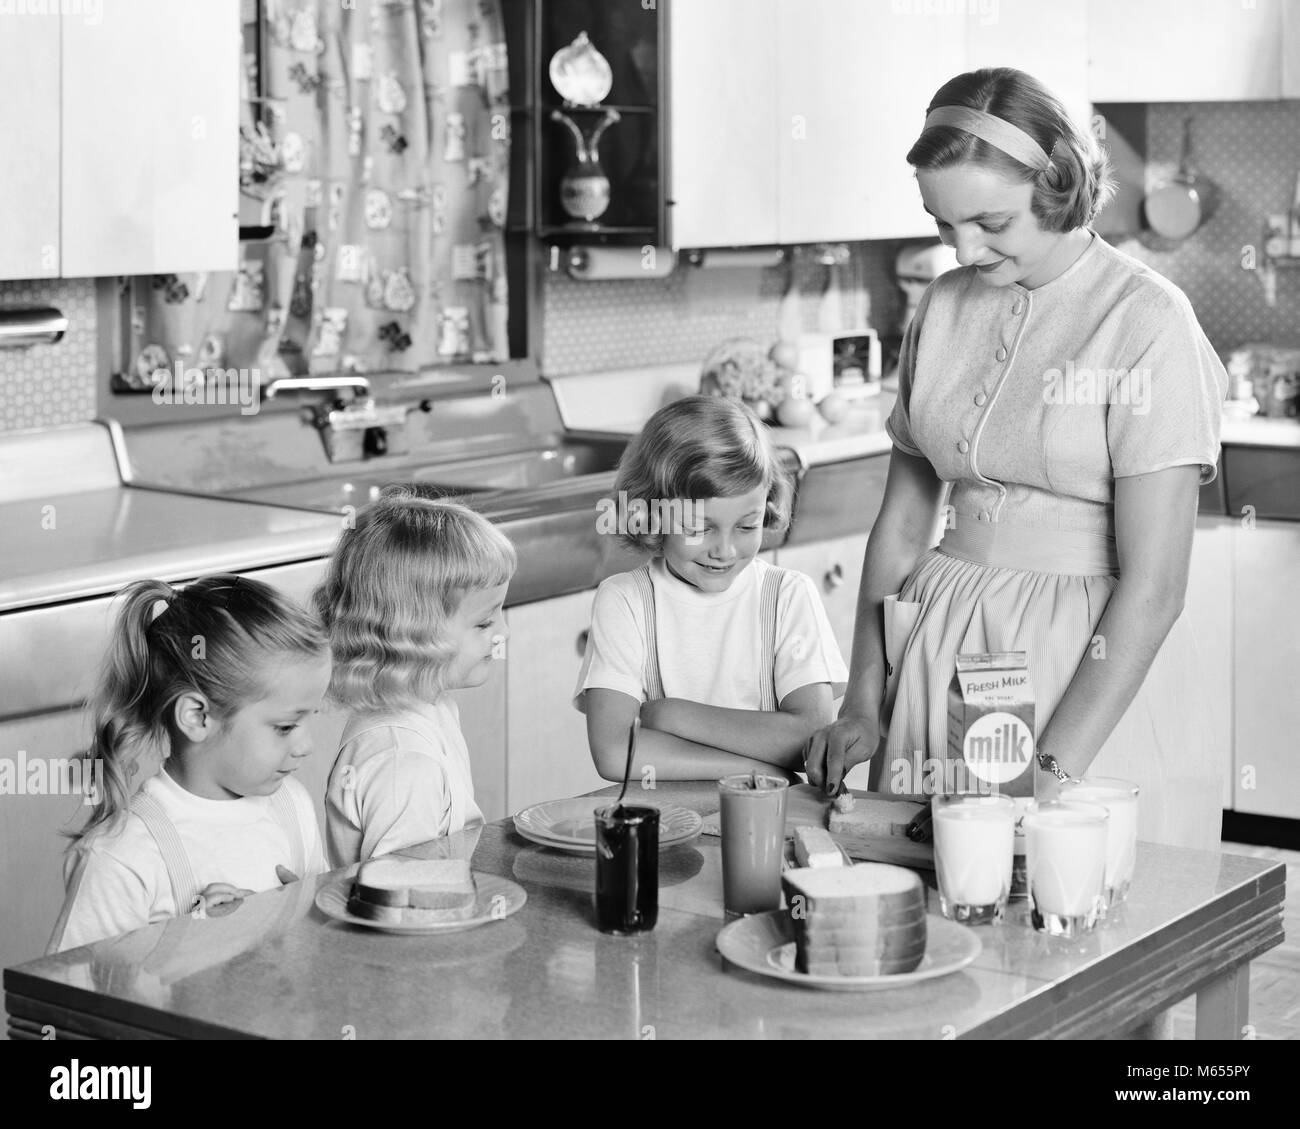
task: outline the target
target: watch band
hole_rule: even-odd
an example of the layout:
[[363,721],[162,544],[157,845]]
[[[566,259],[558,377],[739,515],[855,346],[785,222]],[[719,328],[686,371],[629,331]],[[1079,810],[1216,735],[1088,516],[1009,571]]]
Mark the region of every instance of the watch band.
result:
[[1074,780],[1060,765],[1054,756],[1049,752],[1041,751],[1037,754],[1037,761],[1040,768],[1056,777],[1062,783]]

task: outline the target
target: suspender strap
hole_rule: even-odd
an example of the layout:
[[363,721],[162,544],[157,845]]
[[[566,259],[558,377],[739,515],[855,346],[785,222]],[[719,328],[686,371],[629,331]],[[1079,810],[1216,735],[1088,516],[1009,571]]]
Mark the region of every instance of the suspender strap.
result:
[[761,653],[762,659],[760,683],[761,710],[774,713],[778,708],[775,687],[775,665],[777,610],[777,602],[780,585],[781,572],[774,568],[765,573],[760,596],[760,624],[762,649]]
[[649,565],[637,569],[632,573],[642,600],[646,630],[646,652],[643,670],[643,679],[647,701],[660,700],[665,697],[662,684],[658,657],[655,606],[655,602]]
[[165,865],[179,916],[189,913],[194,907],[199,891],[189,859],[175,826],[154,796],[140,790],[133,799],[130,809],[140,818],[158,846]]
[[276,822],[284,832],[290,845],[293,873],[301,878],[305,876],[306,858],[303,833],[297,807],[290,794],[286,782],[282,784],[271,797],[271,813]]

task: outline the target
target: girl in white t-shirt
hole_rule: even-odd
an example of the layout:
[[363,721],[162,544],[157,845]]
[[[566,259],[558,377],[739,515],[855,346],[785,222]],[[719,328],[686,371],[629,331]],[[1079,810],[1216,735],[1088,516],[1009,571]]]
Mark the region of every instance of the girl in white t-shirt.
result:
[[359,513],[354,528],[344,531],[314,602],[329,631],[335,665],[330,696],[350,712],[326,793],[328,851],[334,866],[345,866],[483,823],[483,816],[475,802],[469,755],[460,726],[458,708],[446,691],[483,685],[508,636],[502,612],[507,587],[517,565],[513,545],[489,521],[463,506],[421,498],[412,488],[391,488]]
[[621,460],[615,486],[618,536],[631,547],[655,553],[649,565],[606,579],[598,588],[574,705],[586,713],[590,750],[598,772],[608,780],[623,778],[629,727],[638,714],[642,724],[634,773],[648,766],[660,779],[711,779],[741,771],[801,770],[806,740],[833,717],[833,703],[848,675],[816,590],[807,575],[770,565],[757,558],[765,528],[783,529],[788,521],[790,484],[763,424],[740,403],[716,397],[692,395],[658,410]]
[[[313,804],[305,788],[290,776],[313,751],[303,721],[319,709],[331,675],[327,640],[317,620],[266,584],[233,575],[212,575],[176,590],[163,581],[142,580],[126,588],[93,707],[93,736],[87,759],[99,793],[91,818],[76,836],[65,863],[66,897],[48,949],[56,953],[186,913],[201,917],[215,906],[326,870]],[[134,775],[154,770],[132,796]]]

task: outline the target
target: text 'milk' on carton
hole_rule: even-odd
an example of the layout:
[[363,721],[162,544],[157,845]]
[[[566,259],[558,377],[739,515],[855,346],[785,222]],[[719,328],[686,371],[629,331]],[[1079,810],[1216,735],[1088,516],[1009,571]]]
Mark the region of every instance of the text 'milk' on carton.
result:
[[1033,792],[1035,756],[1035,703],[1026,652],[958,654],[949,694],[949,758],[964,762],[965,776],[972,787],[964,790],[1031,796]]

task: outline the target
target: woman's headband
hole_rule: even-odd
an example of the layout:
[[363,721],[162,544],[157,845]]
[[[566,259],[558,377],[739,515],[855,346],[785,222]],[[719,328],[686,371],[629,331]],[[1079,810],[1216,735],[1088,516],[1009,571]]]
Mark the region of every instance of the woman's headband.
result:
[[925,121],[925,130],[937,126],[949,126],[965,131],[999,149],[1024,165],[1041,171],[1049,167],[1051,162],[1047,154],[1037,142],[1025,132],[1010,122],[983,111],[968,107],[950,105],[936,108],[929,113]]

